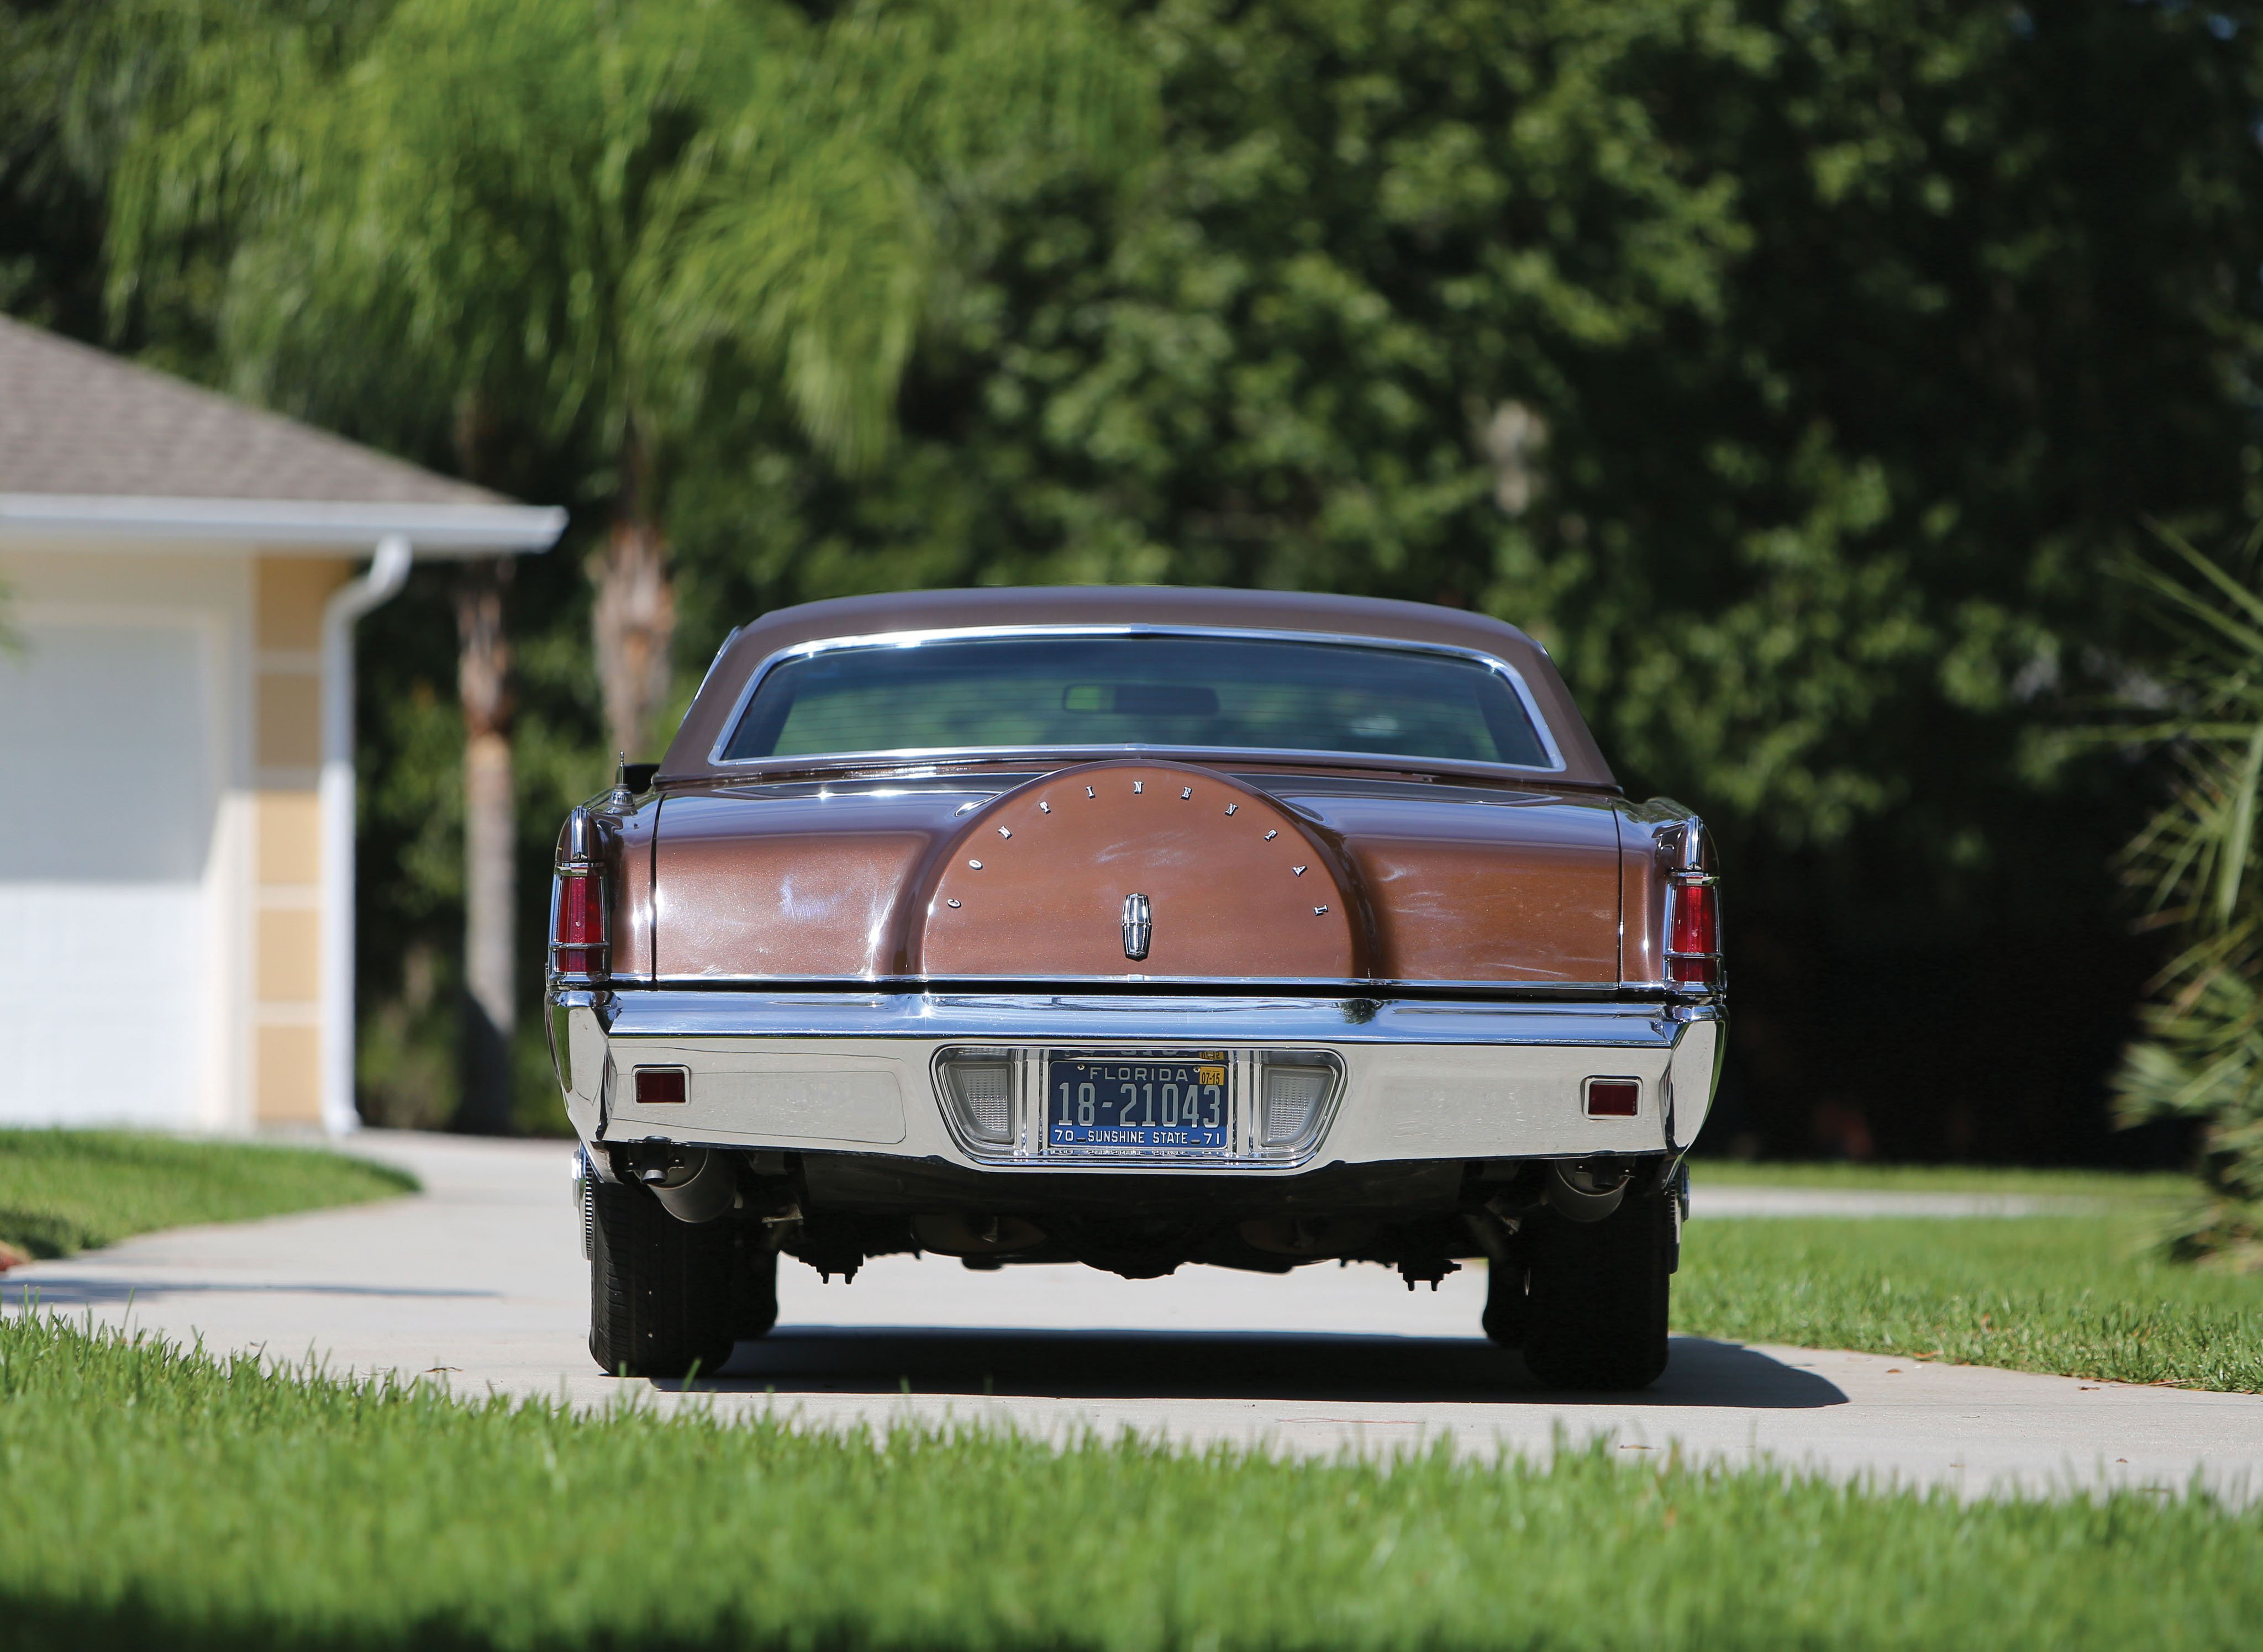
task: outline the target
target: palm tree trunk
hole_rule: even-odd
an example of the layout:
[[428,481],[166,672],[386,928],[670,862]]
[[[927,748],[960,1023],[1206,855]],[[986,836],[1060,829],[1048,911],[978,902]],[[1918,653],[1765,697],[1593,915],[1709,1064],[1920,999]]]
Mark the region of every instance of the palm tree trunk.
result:
[[459,640],[459,691],[465,725],[465,1012],[462,1092],[456,1119],[457,1129],[486,1134],[508,1134],[512,1123],[512,1036],[515,1028],[515,801],[510,726],[513,708],[509,689],[510,650],[502,624],[503,594],[511,569],[507,559],[467,564],[456,594]]
[[631,760],[642,760],[654,713],[669,692],[676,612],[666,540],[653,509],[651,462],[648,450],[632,430],[623,446],[621,489],[607,544],[588,564],[597,593],[592,612],[593,636],[611,750]]

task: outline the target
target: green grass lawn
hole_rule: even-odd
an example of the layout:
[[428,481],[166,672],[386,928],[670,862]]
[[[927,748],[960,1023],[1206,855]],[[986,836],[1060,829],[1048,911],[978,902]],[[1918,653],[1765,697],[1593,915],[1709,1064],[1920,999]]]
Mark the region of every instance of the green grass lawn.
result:
[[2193,1177],[2174,1172],[2136,1172],[2079,1169],[1941,1165],[1904,1165],[1822,1162],[1761,1163],[1729,1159],[1696,1158],[1688,1163],[1695,1187],[1775,1187],[1861,1192],[1888,1191],[2100,1198],[2119,1201],[2176,1201],[2191,1199],[2196,1188]]
[[245,1219],[372,1200],[415,1190],[416,1180],[403,1172],[322,1150],[249,1143],[194,1140],[139,1133],[42,1129],[0,1129],[0,1242],[36,1257],[53,1257],[115,1242],[127,1235],[167,1227]]
[[2263,1615],[2263,1514],[2176,1494],[1981,1502],[1848,1488],[1765,1470],[1628,1466],[1607,1448],[1565,1452],[1552,1467],[1421,1457],[1388,1464],[1279,1462],[1262,1456],[1097,1440],[1061,1451],[998,1433],[903,1431],[883,1441],[642,1412],[575,1419],[541,1403],[476,1403],[225,1364],[48,1320],[0,1324],[0,1643],[13,1648],[2251,1648]]
[[2263,1278],[2200,1271],[2148,1253],[2164,1201],[2133,1199],[2106,1203],[2096,1216],[1997,1218],[1695,1219],[1686,1228],[1682,1269],[1674,1283],[1675,1329],[1711,1337],[1875,1352],[2086,1377],[2245,1392],[2263,1392]]

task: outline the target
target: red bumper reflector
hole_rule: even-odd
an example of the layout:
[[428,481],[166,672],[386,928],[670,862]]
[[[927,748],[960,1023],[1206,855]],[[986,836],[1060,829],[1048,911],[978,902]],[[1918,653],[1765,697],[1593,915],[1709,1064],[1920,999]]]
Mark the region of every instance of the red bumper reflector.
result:
[[1639,1112],[1640,1084],[1636,1078],[1588,1078],[1586,1086],[1586,1111],[1590,1117],[1635,1117]]
[[687,1074],[685,1069],[674,1067],[651,1068],[639,1067],[634,1073],[635,1102],[641,1106],[683,1104],[687,1100]]

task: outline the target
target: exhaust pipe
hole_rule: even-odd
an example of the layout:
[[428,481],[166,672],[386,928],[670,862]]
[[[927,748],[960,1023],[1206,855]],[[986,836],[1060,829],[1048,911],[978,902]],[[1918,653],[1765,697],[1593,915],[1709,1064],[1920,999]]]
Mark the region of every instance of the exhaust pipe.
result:
[[1551,1165],[1545,1195],[1549,1206],[1565,1219],[1584,1224],[1601,1221],[1614,1214],[1622,1203],[1631,1177],[1631,1165],[1620,1161],[1603,1159],[1570,1162],[1557,1161]]
[[733,1207],[737,1193],[736,1166],[732,1155],[696,1147],[676,1149],[664,1160],[638,1164],[634,1177],[648,1187],[672,1216],[688,1224],[702,1224],[719,1218]]
[[1032,1249],[1046,1242],[1047,1234],[1022,1217],[981,1213],[921,1213],[911,1219],[914,1237],[920,1249],[950,1256],[977,1257],[998,1256]]

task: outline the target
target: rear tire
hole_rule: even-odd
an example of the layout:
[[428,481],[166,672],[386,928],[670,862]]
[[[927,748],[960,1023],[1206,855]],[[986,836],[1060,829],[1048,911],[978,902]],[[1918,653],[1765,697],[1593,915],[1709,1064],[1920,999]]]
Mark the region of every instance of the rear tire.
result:
[[727,1223],[685,1224],[670,1216],[648,1190],[640,1186],[592,1179],[589,1181],[591,1286],[589,1352],[597,1365],[610,1374],[644,1377],[680,1377],[694,1370],[712,1374],[732,1353],[741,1303],[734,1299],[734,1234]]
[[774,1327],[779,1316],[777,1287],[778,1252],[756,1247],[751,1242],[751,1235],[735,1267],[734,1327],[737,1340],[754,1340],[767,1335]]
[[1513,1349],[1523,1346],[1529,1331],[1529,1301],[1527,1293],[1528,1270],[1521,1259],[1515,1262],[1493,1259],[1487,1264],[1487,1296],[1481,1323],[1485,1335],[1497,1345]]
[[1648,1386],[1664,1371],[1667,1360],[1667,1323],[1674,1230],[1669,1194],[1630,1194],[1613,1215],[1597,1223],[1577,1223],[1558,1218],[1535,1224],[1523,1355],[1538,1381],[1553,1389],[1626,1391]]

